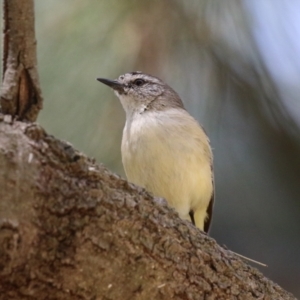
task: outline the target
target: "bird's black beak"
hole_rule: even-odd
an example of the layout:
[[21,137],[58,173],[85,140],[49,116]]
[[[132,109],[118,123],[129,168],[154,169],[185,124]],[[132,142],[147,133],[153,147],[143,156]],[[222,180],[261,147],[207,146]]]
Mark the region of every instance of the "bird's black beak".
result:
[[124,89],[123,84],[117,81],[118,80],[113,80],[102,78],[97,78],[97,80],[106,85],[110,87],[115,90],[119,91],[120,92],[124,91]]

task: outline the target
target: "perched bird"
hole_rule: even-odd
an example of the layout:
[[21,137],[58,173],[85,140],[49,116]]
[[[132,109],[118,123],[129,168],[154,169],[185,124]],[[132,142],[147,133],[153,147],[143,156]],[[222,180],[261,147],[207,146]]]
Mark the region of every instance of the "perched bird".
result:
[[165,198],[170,206],[175,208],[181,218],[189,220],[202,230],[208,232],[212,217],[214,197],[214,182],[212,166],[212,153],[207,135],[195,119],[186,111],[180,98],[176,92],[159,78],[138,72],[133,72],[122,75],[116,80],[98,78],[96,79],[112,88],[119,99],[126,113],[126,123],[124,128],[121,148],[122,160],[126,175],[129,181],[145,188],[156,196]]

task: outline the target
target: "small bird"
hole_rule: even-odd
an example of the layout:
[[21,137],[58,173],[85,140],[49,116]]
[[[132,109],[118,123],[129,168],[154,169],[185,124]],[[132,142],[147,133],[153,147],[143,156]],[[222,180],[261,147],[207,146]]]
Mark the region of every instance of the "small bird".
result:
[[186,111],[180,98],[176,92],[159,78],[137,71],[122,75],[116,80],[97,78],[97,80],[113,89],[120,101],[126,113],[126,122],[123,132],[121,151],[123,164],[127,178],[131,182],[145,188],[156,196],[165,198],[170,206],[174,207],[182,219],[189,220],[204,232],[208,232],[211,223],[214,197],[214,181],[212,163],[212,153],[208,138],[203,129],[193,117]]

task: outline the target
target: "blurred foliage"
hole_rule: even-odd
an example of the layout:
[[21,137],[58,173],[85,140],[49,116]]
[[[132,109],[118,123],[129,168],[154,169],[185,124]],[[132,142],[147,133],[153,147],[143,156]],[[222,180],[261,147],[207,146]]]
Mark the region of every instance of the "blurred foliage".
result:
[[177,0],[129,1],[113,0],[109,1],[50,0],[36,2],[36,22],[40,76],[45,102],[39,121],[49,132],[74,144],[77,148],[107,165],[111,169],[123,175],[120,154],[120,145],[125,116],[117,99],[109,89],[96,81],[95,77],[115,78],[128,71],[138,70],[158,76],[170,84],[182,97],[188,110],[203,124],[211,139],[215,157],[216,197],[215,211],[211,235],[221,244],[225,243],[230,249],[268,264],[262,272],[299,297],[300,262],[299,257],[300,239],[299,199],[300,191],[300,137],[299,133],[300,121],[299,86],[300,68],[300,2],[279,0],[230,0],[226,1],[210,0],[198,0],[182,1]]

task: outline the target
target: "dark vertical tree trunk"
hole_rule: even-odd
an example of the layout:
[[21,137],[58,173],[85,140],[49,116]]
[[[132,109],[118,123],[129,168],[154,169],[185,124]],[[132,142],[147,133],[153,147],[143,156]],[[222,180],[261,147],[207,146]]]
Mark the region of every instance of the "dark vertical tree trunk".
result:
[[11,115],[18,118],[19,120],[34,121],[37,119],[38,113],[42,106],[42,97],[39,82],[37,68],[36,43],[34,25],[34,4],[33,0],[3,0],[4,19],[3,34],[3,80],[1,90],[1,109],[2,113]]

